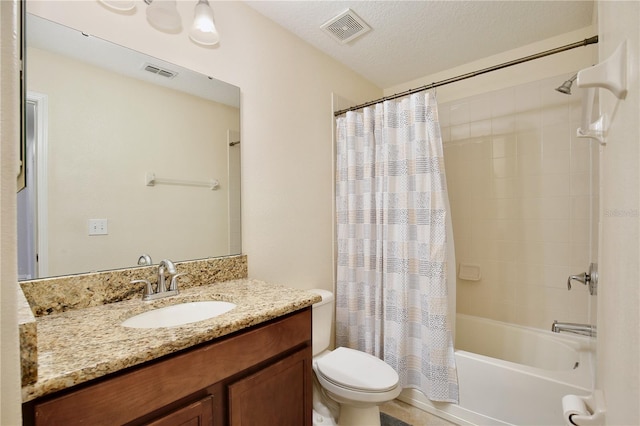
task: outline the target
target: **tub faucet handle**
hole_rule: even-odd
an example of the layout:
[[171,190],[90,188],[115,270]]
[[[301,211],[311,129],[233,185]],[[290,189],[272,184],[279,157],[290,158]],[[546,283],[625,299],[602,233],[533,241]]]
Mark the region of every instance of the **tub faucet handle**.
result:
[[589,267],[589,271],[581,274],[575,275],[569,275],[567,282],[567,286],[568,290],[571,290],[571,281],[574,280],[582,283],[588,285],[590,294],[593,295],[597,295],[597,284],[598,280],[597,265],[596,263],[591,263]]
[[588,283],[590,279],[590,277],[586,272],[578,275],[570,275],[567,281],[567,284],[568,290],[571,290],[571,281],[574,280],[578,281],[584,284]]

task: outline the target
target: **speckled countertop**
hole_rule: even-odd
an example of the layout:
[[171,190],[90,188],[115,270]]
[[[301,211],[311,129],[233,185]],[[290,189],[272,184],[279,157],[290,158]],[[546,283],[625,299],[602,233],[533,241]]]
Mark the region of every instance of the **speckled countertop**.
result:
[[[238,279],[183,289],[179,295],[150,302],[142,302],[139,298],[63,312],[37,318],[37,382],[22,387],[23,403],[45,395],[196,345],[304,308],[320,300],[319,296],[302,290],[290,288],[251,279]],[[178,303],[201,300],[220,300],[234,303],[238,306],[229,312],[207,320],[171,328],[145,329],[126,328],[120,325],[122,321],[141,312]]]

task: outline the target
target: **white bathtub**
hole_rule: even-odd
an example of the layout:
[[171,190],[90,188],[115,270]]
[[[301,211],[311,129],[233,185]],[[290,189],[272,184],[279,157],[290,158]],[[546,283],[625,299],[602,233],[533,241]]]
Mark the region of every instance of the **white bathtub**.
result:
[[460,396],[460,404],[432,403],[419,391],[407,389],[401,394],[400,399],[417,407],[460,424],[491,425],[532,425],[541,426],[564,425],[561,400],[565,394],[588,395],[593,388],[595,340],[513,325],[472,316],[457,314],[456,319],[456,344],[455,357],[457,366]]

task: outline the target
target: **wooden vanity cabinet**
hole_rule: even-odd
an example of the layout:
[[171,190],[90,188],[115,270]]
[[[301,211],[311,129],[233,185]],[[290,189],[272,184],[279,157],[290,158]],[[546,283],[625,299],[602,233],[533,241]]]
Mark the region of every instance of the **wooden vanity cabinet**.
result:
[[23,423],[30,425],[139,425],[170,426],[182,425],[285,426],[311,426],[312,396],[311,307],[175,354],[23,404]]

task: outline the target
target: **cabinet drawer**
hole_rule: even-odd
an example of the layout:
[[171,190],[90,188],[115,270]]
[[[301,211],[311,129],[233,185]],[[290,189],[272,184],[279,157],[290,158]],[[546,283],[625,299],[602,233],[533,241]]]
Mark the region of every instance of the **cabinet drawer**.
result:
[[210,396],[184,407],[151,422],[147,426],[213,426],[213,397]]

